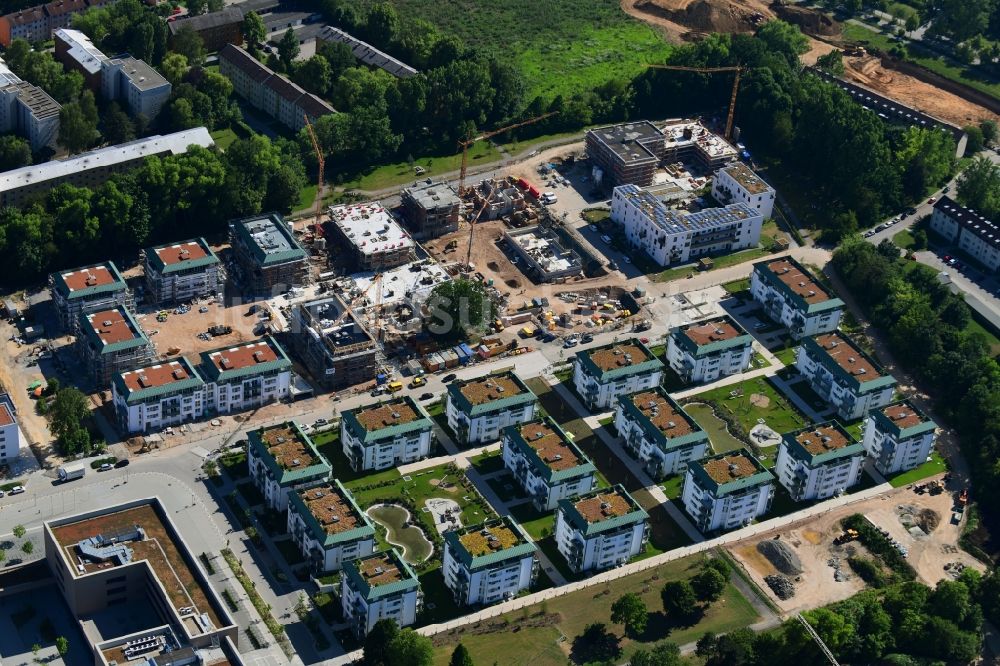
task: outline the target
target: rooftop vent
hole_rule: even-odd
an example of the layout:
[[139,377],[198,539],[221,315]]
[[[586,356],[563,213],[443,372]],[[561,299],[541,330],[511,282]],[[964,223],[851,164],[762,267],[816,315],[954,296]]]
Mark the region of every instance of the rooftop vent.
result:
[[734,463],[730,463],[728,466],[728,470],[730,474],[734,474],[736,473],[738,469],[738,465]]

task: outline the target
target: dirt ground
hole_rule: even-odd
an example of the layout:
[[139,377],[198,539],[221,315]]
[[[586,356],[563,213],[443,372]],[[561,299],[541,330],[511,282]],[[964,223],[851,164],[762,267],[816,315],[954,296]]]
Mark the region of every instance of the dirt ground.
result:
[[621,0],[621,8],[628,14],[662,29],[671,40],[676,42],[693,39],[712,32],[752,32],[760,21],[773,18],[775,14],[767,7],[768,3],[757,0]]
[[[833,539],[841,533],[840,520],[854,513],[864,514],[878,526],[885,529],[909,551],[908,561],[917,570],[919,581],[931,586],[950,575],[944,565],[957,562],[983,571],[985,566],[957,547],[961,526],[950,523],[956,488],[936,496],[917,494],[911,489],[905,487],[892,490],[869,500],[831,510],[826,513],[735,545],[729,550],[743,565],[753,579],[784,612],[793,612],[827,604],[847,598],[864,588],[864,583],[851,570],[845,559],[852,554],[867,554],[858,541],[834,546]],[[777,572],[773,566],[756,548],[758,542],[776,537],[792,546],[802,563],[803,572],[795,582],[796,592],[792,598],[783,601],[775,597],[762,578]],[[911,534],[900,519],[901,514],[909,515],[912,509],[928,509],[941,518],[940,522],[929,534],[918,536]],[[841,558],[840,565],[847,579],[840,582],[834,581],[834,569],[828,562],[835,556]]]
[[[161,357],[173,357],[180,355],[196,357],[200,352],[241,343],[259,337],[252,332],[259,321],[258,316],[245,316],[249,308],[249,304],[241,303],[226,307],[211,299],[202,299],[183,314],[176,314],[174,308],[164,309],[168,313],[166,322],[157,322],[157,313],[161,311],[154,307],[143,307],[136,316],[137,321],[156,346],[157,355]],[[204,340],[197,337],[198,333],[205,333],[212,325],[224,325],[232,327],[232,333]],[[170,349],[179,349],[178,354],[167,354]],[[201,313],[200,308],[206,308],[207,312]]]

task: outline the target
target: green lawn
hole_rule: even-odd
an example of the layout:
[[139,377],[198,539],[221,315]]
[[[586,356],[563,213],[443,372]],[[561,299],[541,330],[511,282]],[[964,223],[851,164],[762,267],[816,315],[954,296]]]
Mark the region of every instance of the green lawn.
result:
[[530,502],[517,505],[511,508],[511,514],[514,518],[525,530],[533,540],[538,541],[554,534],[555,524],[555,511],[539,512]]
[[551,141],[569,140],[578,137],[582,140],[585,127],[579,130],[548,134],[536,136],[519,141],[516,137],[509,142],[502,144],[503,149],[512,155],[516,155],[539,144]]
[[581,214],[584,220],[592,224],[599,224],[610,219],[610,210],[603,208],[591,208],[583,210]]
[[231,128],[227,127],[227,128],[216,130],[211,132],[211,136],[218,148],[224,152],[233,142],[237,140],[238,136]]
[[[342,183],[343,188],[353,190],[374,191],[410,183],[419,179],[459,170],[461,165],[461,152],[453,155],[446,155],[415,158],[413,162],[404,161],[371,168],[366,172]],[[468,166],[473,169],[477,164],[494,162],[503,159],[501,154],[489,141],[480,141],[469,148]],[[419,175],[414,170],[415,165],[425,168],[424,173]]]
[[930,456],[930,460],[911,470],[897,474],[888,478],[889,483],[894,487],[902,487],[931,476],[947,471],[947,464],[944,458],[935,449]]
[[912,234],[909,229],[905,229],[893,235],[893,242],[899,247],[904,250],[908,250],[913,247],[915,242]]
[[745,278],[725,283],[721,285],[728,293],[735,294],[750,290],[750,278]]
[[[704,392],[692,397],[692,401],[713,400],[730,412],[748,432],[762,417],[770,428],[779,433],[789,432],[805,425],[807,420],[775,387],[767,378],[759,377],[738,384],[721,387]],[[752,396],[760,396],[752,402]],[[764,407],[762,398],[767,399]]]
[[300,192],[300,195],[296,210],[311,209],[315,204],[317,186],[314,182],[303,187]]
[[969,322],[965,329],[966,332],[975,332],[980,334],[986,339],[987,343],[990,347],[993,356],[1000,354],[1000,339],[991,331],[978,322],[975,318],[970,317]]
[[[758,247],[712,258],[713,265],[710,271],[756,260],[769,255],[773,252],[768,248]],[[690,274],[699,272],[694,267],[690,266],[671,268],[650,276],[653,281],[664,282],[685,278]]]
[[680,498],[682,493],[685,474],[675,474],[665,479],[661,485],[664,492],[669,499],[673,499]]
[[356,472],[351,468],[347,458],[344,454],[340,442],[340,428],[332,428],[320,432],[310,437],[318,450],[328,461],[332,467],[332,477],[339,480],[346,485],[358,480],[367,484],[374,483],[389,478],[398,477],[398,472],[393,469],[375,473],[368,471]]
[[728,431],[726,422],[716,416],[714,410],[710,405],[702,403],[684,405],[684,409],[706,432],[709,436],[712,448],[715,453],[721,453],[745,447],[746,443],[735,437]]

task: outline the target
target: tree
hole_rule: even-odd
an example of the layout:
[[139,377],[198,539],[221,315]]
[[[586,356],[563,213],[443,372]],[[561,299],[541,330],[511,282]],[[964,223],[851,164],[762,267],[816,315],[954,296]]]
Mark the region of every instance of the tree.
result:
[[58,636],[55,640],[55,645],[58,653],[60,657],[64,657],[68,654],[69,650],[69,642],[67,638],[63,636]]
[[6,171],[29,165],[32,163],[32,155],[30,145],[27,140],[21,137],[13,135],[0,136],[0,171]]
[[692,620],[697,614],[699,609],[697,596],[694,591],[690,582],[686,581],[671,581],[666,583],[661,590],[661,595],[664,611],[670,620],[685,622]]
[[637,650],[632,656],[630,660],[630,666],[679,666],[683,663],[681,657],[679,646],[671,642],[666,641],[656,644],[651,650],[641,649]]
[[727,577],[714,568],[705,568],[691,579],[691,585],[697,597],[703,602],[712,603],[718,600],[722,595],[727,583]]
[[34,546],[32,541],[26,541],[22,544],[21,549],[26,555],[31,555],[32,551],[33,553]]
[[171,52],[164,59],[160,66],[160,69],[164,76],[173,86],[177,86],[182,80],[190,68],[187,57],[181,53]]
[[608,630],[604,623],[592,623],[586,627],[583,633],[574,639],[571,649],[571,658],[574,663],[595,663],[602,664],[617,659],[622,653],[619,638]]
[[492,303],[482,281],[460,278],[436,286],[427,300],[427,307],[431,315],[431,320],[427,327],[431,334],[437,337],[448,339],[464,338],[469,331],[481,329],[485,326],[492,314]]
[[963,129],[967,136],[967,140],[965,152],[966,156],[972,156],[979,152],[983,149],[985,142],[984,134],[981,128],[977,125],[966,125]]
[[611,606],[611,621],[625,626],[625,634],[634,637],[641,635],[645,631],[648,620],[648,612],[645,604],[637,593],[628,593],[618,598]]
[[383,49],[395,42],[397,35],[400,31],[400,19],[394,7],[386,2],[380,2],[370,8],[367,16],[365,33],[369,41]]
[[207,0],[187,0],[187,6],[188,10],[191,15],[197,15],[201,14],[205,12],[207,8]]
[[461,643],[459,643],[454,650],[449,661],[450,666],[474,666],[474,663],[466,647]]
[[185,57],[188,64],[192,66],[200,66],[204,63],[205,57],[204,43],[202,37],[189,26],[185,26],[180,29],[174,34],[172,42],[172,51]]
[[984,120],[980,122],[979,126],[984,138],[985,142],[992,144],[993,142],[997,140],[998,132],[998,126],[996,122],[992,120]]
[[974,158],[972,162],[962,173],[958,180],[957,189],[957,197],[960,203],[985,215],[991,217],[1000,211],[1000,167],[995,166],[986,156],[979,156]]
[[105,108],[101,115],[99,124],[102,137],[111,145],[116,145],[134,140],[137,135],[136,126],[128,114],[123,111],[117,102],[110,102]]
[[918,250],[925,250],[928,246],[928,237],[927,232],[923,229],[917,229],[912,233],[913,241],[913,249]]
[[294,67],[291,77],[293,81],[297,83],[307,90],[321,96],[325,96],[329,90],[332,79],[331,67],[329,61],[321,56],[314,56]]
[[395,620],[389,619],[384,619],[377,622],[366,636],[363,651],[363,666],[391,666],[388,657],[388,646],[399,633],[399,628]]
[[808,39],[801,32],[797,26],[780,20],[766,22],[758,31],[756,37],[765,43],[770,50],[783,54],[792,62],[797,63],[799,55],[806,53],[809,49]]
[[393,637],[386,649],[386,666],[429,666],[433,665],[434,649],[431,639],[416,632],[409,628],[405,628]]
[[15,538],[19,539],[23,538],[26,533],[26,529],[23,525],[19,524],[14,526],[12,532]]
[[946,35],[957,42],[963,42],[975,35],[983,33],[988,26],[992,4],[990,0],[941,0],[935,4],[938,11],[932,25],[932,31]]
[[50,428],[59,441],[64,454],[70,455],[87,451],[90,443],[90,436],[84,424],[89,417],[89,410],[86,396],[76,388],[70,387],[64,387],[59,391],[52,403],[50,411]]
[[817,66],[822,69],[836,76],[843,76],[845,72],[843,61],[842,52],[836,49],[817,58]]
[[58,143],[72,153],[79,153],[91,147],[100,137],[97,127],[96,118],[89,117],[89,109],[85,109],[79,102],[72,102],[63,106],[60,112],[60,124],[58,134]]
[[278,57],[285,71],[291,72],[295,58],[299,55],[300,49],[298,40],[293,30],[287,29],[277,44],[277,49]]
[[259,14],[253,11],[249,11],[244,17],[241,26],[244,38],[248,46],[255,49],[266,40],[267,33],[265,23]]
[[918,29],[920,25],[919,19],[917,13],[911,13],[905,20],[905,30],[908,32],[912,32]]

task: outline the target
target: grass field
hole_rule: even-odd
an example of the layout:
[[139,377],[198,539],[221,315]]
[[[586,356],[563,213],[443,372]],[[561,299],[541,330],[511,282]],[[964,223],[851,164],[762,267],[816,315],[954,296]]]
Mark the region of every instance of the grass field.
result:
[[709,405],[703,403],[685,405],[684,409],[708,434],[714,453],[722,453],[741,448],[746,444],[730,434],[725,421],[715,415],[713,408]]
[[888,478],[890,485],[898,488],[934,475],[947,471],[947,465],[945,459],[936,451],[931,451],[930,460],[913,469]]
[[[745,381],[739,384],[726,386],[704,392],[692,397],[693,401],[704,400],[712,400],[731,412],[748,432],[762,418],[770,428],[779,433],[789,432],[805,425],[807,420],[766,378],[760,377]],[[767,404],[763,407],[763,401],[757,400],[755,405],[751,400],[752,395],[758,395],[767,398]],[[731,396],[732,391],[742,391],[735,397]]]
[[[730,254],[712,258],[713,265],[710,271],[756,260],[771,254],[771,248],[757,247]],[[689,266],[684,266],[665,270],[649,277],[655,282],[665,282],[685,278],[692,273],[696,274],[697,270]]]
[[902,249],[907,250],[911,249],[914,245],[914,239],[910,229],[905,229],[893,235],[893,242]]
[[314,183],[305,185],[300,192],[299,199],[296,210],[308,209],[314,206],[317,192],[317,185]]
[[[366,172],[342,183],[341,186],[350,190],[374,191],[410,183],[419,179],[459,170],[461,165],[461,153],[451,155],[431,156],[415,158],[412,162],[404,161],[371,168]],[[500,160],[503,156],[489,141],[481,141],[470,147],[468,162],[470,168],[474,168],[481,163],[488,163]],[[424,173],[418,176],[414,169],[416,165],[424,168]]]
[[211,136],[219,150],[225,151],[238,138],[235,132],[231,128],[227,127],[227,128],[217,130],[212,132]]

